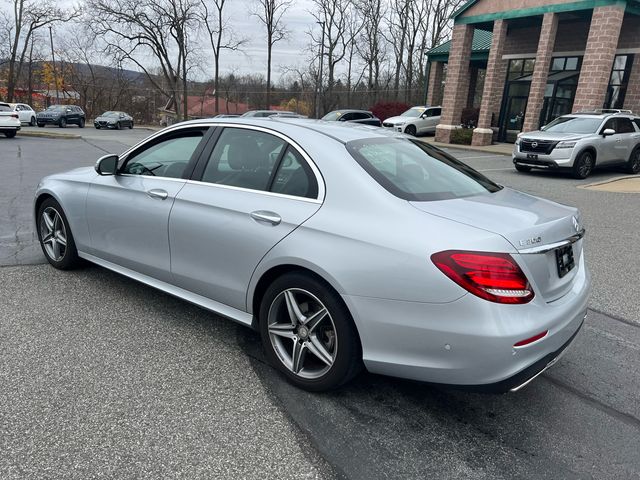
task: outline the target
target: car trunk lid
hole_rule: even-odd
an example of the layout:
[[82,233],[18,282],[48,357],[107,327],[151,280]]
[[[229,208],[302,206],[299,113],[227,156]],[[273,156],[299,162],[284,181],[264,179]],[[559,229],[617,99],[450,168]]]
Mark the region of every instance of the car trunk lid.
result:
[[[574,280],[582,253],[581,228],[577,209],[565,206],[506,188],[495,193],[449,200],[425,202],[409,202],[415,207],[427,213],[486,230],[502,236],[519,252],[516,259],[524,269],[526,274],[535,285],[535,292],[548,302],[558,299],[570,290]],[[562,265],[569,266],[572,262],[574,266],[570,270],[562,269]],[[561,255],[561,265],[559,266],[557,255]]]

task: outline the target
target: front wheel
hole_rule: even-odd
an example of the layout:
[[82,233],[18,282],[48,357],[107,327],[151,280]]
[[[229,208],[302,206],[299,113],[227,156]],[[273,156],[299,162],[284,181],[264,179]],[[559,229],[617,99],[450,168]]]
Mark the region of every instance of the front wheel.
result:
[[84,128],[85,126],[85,119],[81,118],[79,122],[79,128]]
[[591,151],[587,151],[580,154],[576,159],[573,166],[573,171],[572,171],[574,178],[580,179],[584,179],[588,177],[591,173],[595,165],[595,157]]
[[416,136],[417,134],[417,130],[415,126],[414,125],[410,125],[405,128],[405,133],[412,136]]
[[337,388],[352,379],[362,368],[361,351],[358,335],[349,311],[340,298],[331,288],[323,282],[303,273],[288,273],[276,279],[267,290],[262,299],[259,316],[262,341],[268,360],[287,377],[290,382],[299,387],[311,391],[323,391]]
[[116,127],[117,130],[121,130],[122,128],[121,123],[119,122],[117,122]]
[[43,128],[44,126],[44,124],[43,123],[39,123],[36,125],[40,128]]
[[77,266],[80,262],[72,233],[65,215],[59,203],[54,198],[48,198],[40,205],[37,215],[37,231],[42,250],[49,263],[56,268],[64,270],[71,269]]
[[34,127],[36,124],[36,118],[33,116],[32,116],[29,123],[29,126]]
[[517,164],[515,164],[515,169],[519,172],[529,172],[531,171],[531,167]]
[[640,173],[640,146],[634,149],[627,163],[626,167],[626,171],[631,174],[636,174]]
[[59,123],[59,127],[62,128],[66,128],[67,124],[67,120],[64,117],[60,119]]
[[133,129],[134,125],[133,120],[129,125],[129,129]]

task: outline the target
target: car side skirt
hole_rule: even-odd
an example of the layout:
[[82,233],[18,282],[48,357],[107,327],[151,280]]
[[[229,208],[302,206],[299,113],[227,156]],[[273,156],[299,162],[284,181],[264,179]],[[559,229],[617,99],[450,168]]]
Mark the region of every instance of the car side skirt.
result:
[[237,322],[251,328],[252,324],[253,316],[246,312],[242,311],[200,295],[193,293],[181,288],[140,273],[84,252],[78,251],[78,256],[88,261],[113,271],[174,296]]

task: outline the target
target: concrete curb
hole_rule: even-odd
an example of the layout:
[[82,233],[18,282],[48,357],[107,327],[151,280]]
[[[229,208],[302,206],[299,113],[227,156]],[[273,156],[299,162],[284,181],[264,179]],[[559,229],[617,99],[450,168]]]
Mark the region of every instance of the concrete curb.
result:
[[17,134],[17,136],[32,137],[46,138],[55,139],[82,139],[81,135],[65,133],[40,132],[30,131],[26,131],[20,130]]
[[[640,193],[640,183],[632,185],[630,189],[618,188],[617,187],[607,188],[604,186],[611,184],[615,184],[619,182],[624,182],[628,180],[640,181],[640,175],[628,175],[611,178],[603,181],[590,183],[590,184],[576,186],[577,188],[598,191],[614,193]],[[597,188],[599,187],[605,187],[603,188]]]
[[513,147],[511,144],[497,145],[485,146],[482,147],[467,145],[452,144],[437,142],[431,138],[426,138],[418,138],[418,140],[443,149],[454,149],[488,153],[502,155],[511,156]]

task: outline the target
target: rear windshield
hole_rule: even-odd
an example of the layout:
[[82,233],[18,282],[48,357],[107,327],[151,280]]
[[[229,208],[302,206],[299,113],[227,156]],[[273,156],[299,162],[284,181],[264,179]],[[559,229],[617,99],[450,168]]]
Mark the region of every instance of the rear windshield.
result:
[[397,197],[411,201],[429,201],[459,198],[496,192],[502,188],[465,164],[436,148],[415,140],[400,138],[377,138],[347,142],[346,148],[359,164],[383,187]]
[[544,128],[544,132],[571,133],[584,134],[595,133],[603,120],[596,118],[574,117],[558,117]]
[[5,112],[12,111],[11,107],[8,105],[4,104],[0,104],[0,112]]

